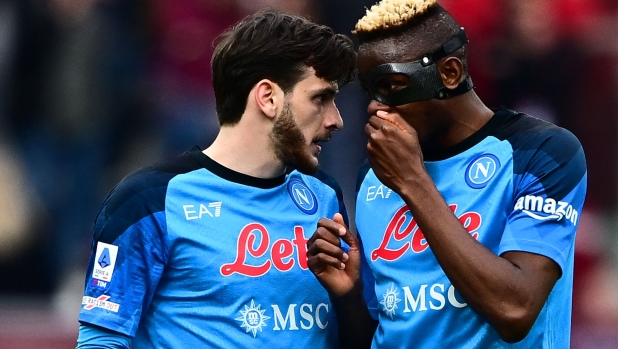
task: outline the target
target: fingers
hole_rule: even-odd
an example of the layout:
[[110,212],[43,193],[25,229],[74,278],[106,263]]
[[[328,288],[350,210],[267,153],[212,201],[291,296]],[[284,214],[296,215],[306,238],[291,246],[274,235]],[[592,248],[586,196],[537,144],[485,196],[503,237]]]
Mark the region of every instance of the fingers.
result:
[[327,265],[342,270],[345,268],[345,263],[348,259],[348,255],[339,247],[321,239],[317,239],[314,243],[308,246],[307,256],[308,260],[308,265],[311,270],[318,271],[323,270]]
[[356,248],[358,244],[358,240],[349,230],[345,224],[343,217],[340,213],[336,213],[333,219],[333,221],[341,225],[341,227],[339,230],[339,236],[350,248]]
[[364,129],[365,133],[370,139],[376,137],[380,133],[386,135],[393,131],[398,131],[398,126],[386,120],[376,116],[372,116],[369,120]]
[[382,126],[385,126],[388,121],[385,120],[375,116],[372,116],[368,121],[368,125],[372,127],[373,129],[377,130],[381,129]]
[[345,269],[345,263],[349,258],[348,254],[343,251],[341,247],[340,237],[346,236],[349,232],[344,223],[343,218],[340,214],[336,214],[333,220],[323,218],[319,221],[316,231],[307,243],[307,256],[310,269],[317,271],[324,269],[327,265],[339,269]]
[[328,230],[337,236],[341,236],[345,234],[347,228],[343,220],[343,216],[339,213],[336,213],[333,218],[333,220],[323,218],[318,221],[318,228],[322,227]]
[[408,124],[399,114],[395,113],[388,113],[385,111],[379,111],[376,113],[376,117],[387,122],[394,125],[398,128],[403,131],[408,131],[410,130],[410,126]]
[[388,113],[385,111],[378,111],[375,115],[370,118],[365,128],[365,134],[370,135],[374,132],[379,130],[385,133],[400,130],[405,132],[412,133],[413,129],[399,114],[395,113]]
[[378,135],[380,131],[383,133],[387,133],[389,129],[389,123],[386,121],[379,118],[373,115],[369,120],[364,129],[365,134],[366,134],[370,140]]

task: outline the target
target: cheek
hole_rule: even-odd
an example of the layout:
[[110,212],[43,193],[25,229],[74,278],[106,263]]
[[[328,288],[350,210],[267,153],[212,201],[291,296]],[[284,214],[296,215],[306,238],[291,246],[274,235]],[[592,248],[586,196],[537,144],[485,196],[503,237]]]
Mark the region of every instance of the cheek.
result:
[[305,136],[314,134],[320,131],[323,123],[323,113],[315,107],[313,110],[308,110],[309,108],[301,113],[299,113],[297,117],[296,122],[298,126],[302,131]]

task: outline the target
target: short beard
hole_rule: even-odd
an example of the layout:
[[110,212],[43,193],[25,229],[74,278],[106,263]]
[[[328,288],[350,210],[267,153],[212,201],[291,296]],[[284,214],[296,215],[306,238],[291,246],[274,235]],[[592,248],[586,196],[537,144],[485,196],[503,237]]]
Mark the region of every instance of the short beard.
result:
[[315,158],[307,149],[306,140],[301,130],[294,120],[289,102],[286,102],[280,115],[275,121],[270,137],[276,157],[286,165],[295,168],[302,173],[308,174],[312,174],[316,172],[318,168],[318,163]]

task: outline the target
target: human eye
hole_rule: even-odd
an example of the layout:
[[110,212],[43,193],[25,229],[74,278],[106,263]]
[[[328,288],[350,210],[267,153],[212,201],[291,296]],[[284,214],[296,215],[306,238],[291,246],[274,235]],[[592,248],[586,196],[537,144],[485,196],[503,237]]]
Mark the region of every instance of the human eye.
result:
[[334,100],[336,93],[331,91],[325,91],[327,92],[322,92],[318,93],[313,96],[313,101],[317,104],[323,105],[328,103]]
[[379,79],[375,82],[375,86],[381,94],[386,95],[399,91],[408,86],[410,82],[408,78],[402,75],[392,74]]

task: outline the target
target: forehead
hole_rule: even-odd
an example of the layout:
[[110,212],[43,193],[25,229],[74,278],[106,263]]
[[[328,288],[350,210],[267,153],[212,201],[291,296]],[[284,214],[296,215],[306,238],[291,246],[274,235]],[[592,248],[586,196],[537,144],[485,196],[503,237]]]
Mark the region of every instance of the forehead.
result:
[[317,90],[324,89],[333,89],[334,91],[338,91],[338,86],[336,81],[328,81],[315,75],[315,70],[312,68],[308,68],[306,73],[303,77],[294,87],[294,91],[305,92],[310,93]]
[[422,55],[426,53],[421,50],[421,47],[424,47],[423,43],[417,40],[413,41],[408,37],[400,36],[396,37],[387,38],[362,44],[359,47],[357,62],[357,68],[361,73],[381,64],[390,63],[397,63],[408,62],[420,59]]

